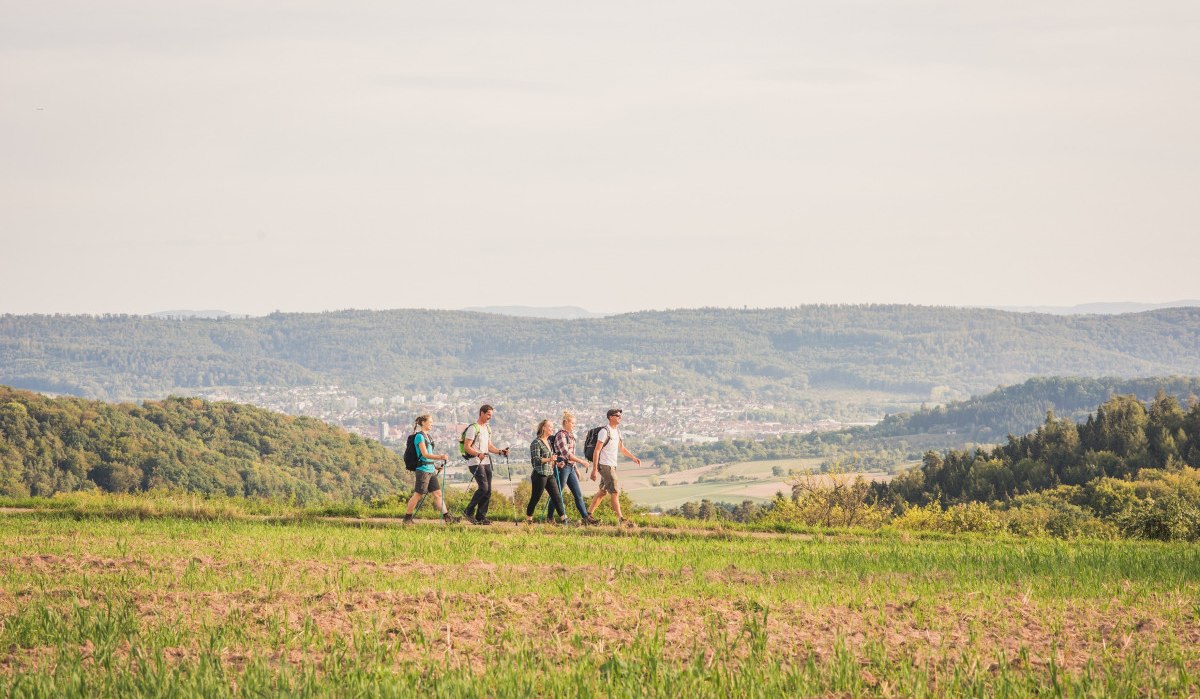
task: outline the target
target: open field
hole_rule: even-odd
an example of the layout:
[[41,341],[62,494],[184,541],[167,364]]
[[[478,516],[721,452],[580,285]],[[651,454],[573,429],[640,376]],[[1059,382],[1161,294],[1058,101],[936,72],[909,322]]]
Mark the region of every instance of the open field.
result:
[[1194,546],[1128,542],[1074,542],[857,534],[765,535],[648,530],[411,526],[96,518],[8,512],[0,520],[0,694],[20,696],[160,696],[170,691],[183,695],[589,696],[1004,695],[1195,695],[1200,677],[1200,549]]
[[[620,485],[637,504],[651,509],[655,508],[672,509],[690,501],[695,502],[705,499],[715,502],[738,504],[746,500],[763,503],[772,499],[777,492],[790,493],[792,489],[785,476],[774,476],[774,466],[782,466],[785,471],[817,469],[824,460],[820,458],[794,458],[788,459],[709,465],[661,475],[653,463],[645,462],[641,468],[623,460],[620,469]],[[524,479],[515,477],[511,484],[505,476],[505,465],[501,463],[493,484],[495,490],[509,497]],[[584,479],[582,486],[585,497],[590,498],[597,491],[597,483]],[[720,477],[745,478],[750,480],[721,480],[706,482],[696,482],[701,477]],[[888,479],[891,475],[880,473],[861,473],[866,480]],[[457,490],[474,490],[474,483],[455,483],[447,484]],[[651,485],[665,480],[666,485]]]

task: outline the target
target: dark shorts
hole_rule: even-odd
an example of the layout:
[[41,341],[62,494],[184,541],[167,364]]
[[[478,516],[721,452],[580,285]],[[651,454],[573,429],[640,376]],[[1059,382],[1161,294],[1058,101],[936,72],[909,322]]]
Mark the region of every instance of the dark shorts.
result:
[[420,494],[426,494],[439,491],[440,487],[437,473],[432,473],[415,471],[416,481],[414,492]]
[[599,490],[614,494],[619,492],[617,476],[614,468],[605,464],[599,464],[598,468],[600,477]]

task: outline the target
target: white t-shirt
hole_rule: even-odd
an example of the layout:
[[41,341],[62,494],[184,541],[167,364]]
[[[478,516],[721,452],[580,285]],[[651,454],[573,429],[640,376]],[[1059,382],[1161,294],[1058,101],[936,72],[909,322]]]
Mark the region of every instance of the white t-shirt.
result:
[[[596,448],[600,450],[599,463],[610,466],[617,466],[618,459],[621,436],[619,429],[608,426],[604,426],[597,434]],[[607,445],[604,445],[606,439],[608,441]],[[603,445],[603,449],[599,449]],[[611,438],[609,435],[611,431]]]
[[[487,455],[490,442],[490,429],[487,425],[481,426],[477,423],[473,423],[466,429],[465,440],[475,451]],[[478,457],[467,460],[469,464],[478,464],[486,462],[486,457]]]

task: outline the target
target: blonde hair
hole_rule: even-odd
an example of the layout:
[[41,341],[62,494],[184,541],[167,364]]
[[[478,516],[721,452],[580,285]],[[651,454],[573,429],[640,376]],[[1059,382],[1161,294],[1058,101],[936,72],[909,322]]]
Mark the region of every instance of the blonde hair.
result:
[[422,414],[417,417],[414,421],[413,429],[416,431],[420,430],[420,426],[424,423],[431,422],[432,418],[431,414]]
[[552,425],[552,421],[548,419],[544,419],[539,423],[535,433],[535,439],[540,439],[542,432],[543,428],[548,425]]
[[572,412],[568,410],[564,410],[562,417],[562,423],[565,425],[570,420],[575,420],[575,416]]

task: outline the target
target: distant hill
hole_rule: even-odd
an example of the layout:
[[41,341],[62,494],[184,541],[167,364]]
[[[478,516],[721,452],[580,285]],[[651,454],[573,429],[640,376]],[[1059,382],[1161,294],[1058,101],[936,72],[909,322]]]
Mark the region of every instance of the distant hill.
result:
[[1072,306],[1039,306],[1017,307],[999,307],[1003,310],[1018,312],[1031,312],[1064,315],[1095,314],[1119,314],[1143,312],[1168,308],[1189,307],[1195,307],[1200,306],[1200,300],[1181,300],[1172,302],[1160,303],[1116,302],[1103,302],[1083,304]]
[[490,306],[486,307],[470,307],[462,309],[466,311],[520,317],[561,319],[598,318],[607,314],[594,313],[580,307],[572,306],[549,307],[511,306]]
[[213,386],[252,385],[295,386],[335,384],[370,395],[462,389],[535,399],[588,400],[602,396],[623,399],[685,395],[791,404],[812,400],[851,403],[869,395],[897,395],[916,403],[946,395],[976,395],[1037,376],[1137,376],[1200,375],[1200,308],[1176,308],[1126,315],[1057,316],[982,309],[864,305],[755,310],[705,309],[647,312],[597,318],[562,320],[437,310],[349,311],[314,314],[274,314],[257,318],[168,320],[138,316],[0,316],[0,383],[27,389],[107,399],[155,398]]
[[1170,377],[1133,379],[1061,377],[1031,379],[1021,384],[1007,387],[967,400],[910,413],[889,416],[878,424],[858,431],[862,437],[871,438],[936,434],[953,434],[952,443],[1002,442],[1009,435],[1024,435],[1044,423],[1048,412],[1053,411],[1058,417],[1081,421],[1101,403],[1116,395],[1133,395],[1143,402],[1153,400],[1159,391],[1175,398],[1185,407],[1200,396],[1200,377]]
[[373,498],[394,493],[410,479],[399,456],[378,444],[311,418],[289,416],[244,405],[179,398],[141,404],[112,404],[67,397],[53,398],[0,386],[0,495],[23,496],[96,489],[112,492],[133,492],[162,487],[192,492],[253,497],[293,498],[300,502]]
[[193,319],[200,318],[209,319],[232,318],[245,318],[250,316],[244,315],[233,314],[226,311],[216,310],[170,310],[151,313],[149,317],[175,319]]

